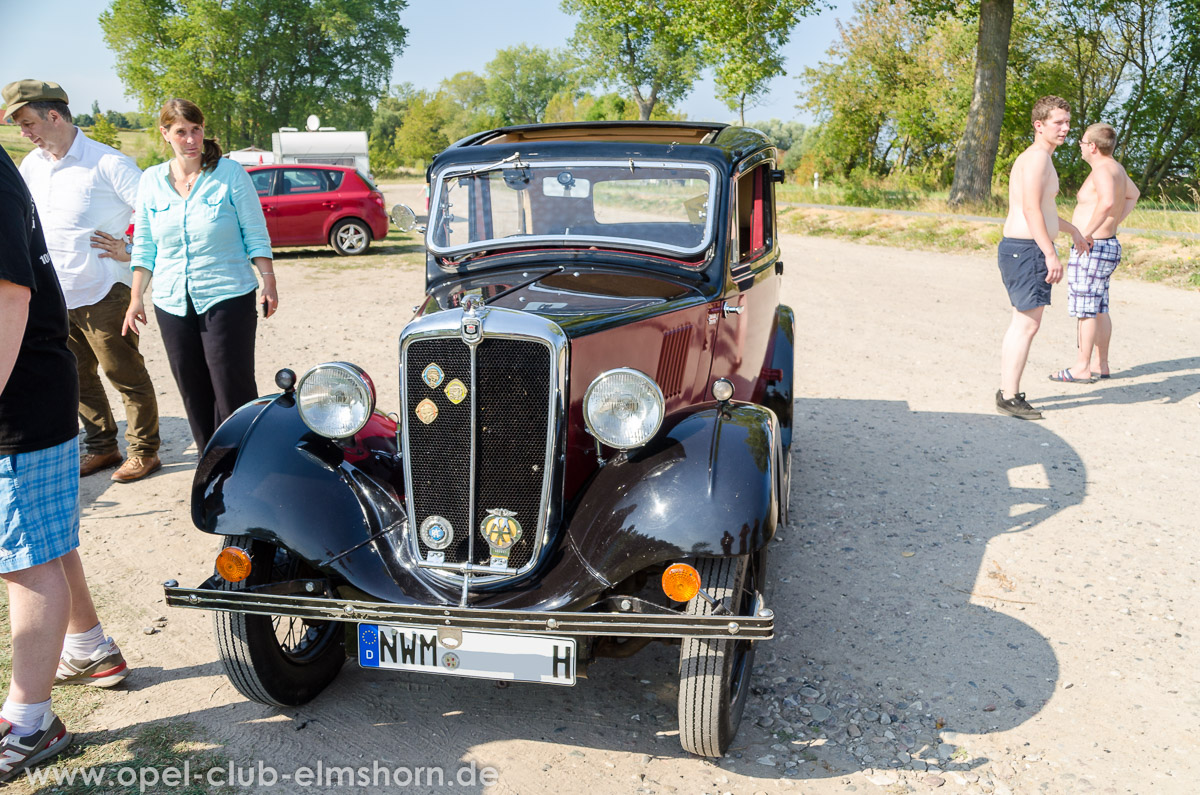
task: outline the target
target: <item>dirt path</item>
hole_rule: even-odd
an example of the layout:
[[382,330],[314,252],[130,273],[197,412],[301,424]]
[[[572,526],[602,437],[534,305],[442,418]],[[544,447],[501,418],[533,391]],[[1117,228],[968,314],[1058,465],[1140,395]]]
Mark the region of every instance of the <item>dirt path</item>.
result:
[[[98,477],[84,480],[83,549],[87,566],[108,604],[106,621],[137,671],[92,714],[97,727],[116,728],[149,721],[192,720],[228,757],[290,770],[301,764],[445,766],[448,778],[469,762],[499,770],[493,793],[874,791],[1035,792],[1189,792],[1195,790],[1200,663],[1192,630],[1200,619],[1196,574],[1200,416],[1199,294],[1122,281],[1114,286],[1114,379],[1093,386],[1053,385],[1044,375],[1072,361],[1074,333],[1059,286],[1023,382],[1032,402],[1048,410],[1045,422],[1026,423],[993,414],[999,342],[1009,314],[993,260],[874,248],[831,240],[785,237],[785,298],[799,318],[793,523],[774,546],[772,604],[779,619],[779,637],[761,648],[754,693],[732,753],[718,765],[684,755],[674,735],[675,654],[654,645],[630,660],[602,662],[574,689],[366,672],[349,662],[332,688],[309,706],[281,712],[244,701],[221,675],[207,613],[163,607],[160,581],[199,584],[209,573],[216,542],[192,528],[187,507],[195,454],[155,327],[144,345],[162,402],[165,470],[145,483],[121,487]],[[383,408],[397,404],[395,339],[422,292],[422,273],[374,268],[337,273],[279,258],[282,311],[259,328],[259,388],[269,390],[275,369],[343,358],[374,374]],[[156,635],[141,632],[162,614],[170,619]]]

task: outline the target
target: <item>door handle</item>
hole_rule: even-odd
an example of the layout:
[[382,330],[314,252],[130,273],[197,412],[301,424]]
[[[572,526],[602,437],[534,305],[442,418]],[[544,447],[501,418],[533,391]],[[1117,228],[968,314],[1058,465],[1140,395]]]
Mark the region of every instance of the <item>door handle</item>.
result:
[[336,209],[339,205],[335,202],[326,201],[321,203],[321,206],[332,209]]
[[722,312],[724,317],[727,317],[731,314],[742,314],[744,307],[739,305],[735,305],[725,301],[722,306]]

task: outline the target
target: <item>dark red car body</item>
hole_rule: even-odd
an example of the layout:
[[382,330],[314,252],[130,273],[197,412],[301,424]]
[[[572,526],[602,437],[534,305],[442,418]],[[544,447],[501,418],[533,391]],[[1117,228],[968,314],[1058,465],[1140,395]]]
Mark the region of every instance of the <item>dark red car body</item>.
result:
[[260,198],[273,247],[331,245],[337,253],[347,255],[364,253],[372,241],[386,237],[389,223],[382,193],[353,168],[307,164],[278,164],[247,167]]

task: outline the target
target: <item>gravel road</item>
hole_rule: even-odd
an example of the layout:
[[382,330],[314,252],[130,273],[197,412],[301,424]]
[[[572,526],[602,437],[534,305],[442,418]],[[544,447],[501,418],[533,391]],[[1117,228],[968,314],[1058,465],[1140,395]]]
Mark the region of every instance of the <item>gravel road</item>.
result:
[[[676,653],[654,644],[630,660],[601,662],[574,689],[368,672],[348,663],[332,688],[305,708],[278,711],[244,701],[222,676],[206,613],[164,608],[159,583],[169,578],[196,585],[209,574],[215,543],[191,527],[187,501],[195,454],[155,327],[143,342],[162,402],[165,472],[128,487],[97,477],[84,480],[83,554],[106,609],[105,620],[136,668],[126,687],[106,695],[91,728],[115,728],[152,721],[191,721],[229,758],[288,770],[302,764],[445,767],[446,787],[417,784],[398,791],[715,793],[834,792],[1192,792],[1196,789],[1200,661],[1191,631],[1200,619],[1197,589],[1200,423],[1200,294],[1118,279],[1113,289],[1113,379],[1091,386],[1050,383],[1046,374],[1073,361],[1074,330],[1060,285],[1033,350],[1023,387],[1047,419],[1027,423],[993,413],[999,346],[1009,312],[993,258],[903,251],[822,239],[784,237],[785,297],[799,319],[793,521],[773,544],[771,601],[779,620],[777,639],[761,646],[752,699],[731,753],[717,763],[686,756],[675,737]],[[282,300],[279,316],[260,324],[257,379],[265,390],[281,365],[301,369],[332,358],[354,360],[376,376],[382,408],[396,405],[395,338],[422,292],[421,272],[370,265],[337,271],[284,254],[276,262]],[[487,788],[469,782],[470,766],[495,768],[499,783]],[[152,636],[141,631],[161,615],[169,620]]]

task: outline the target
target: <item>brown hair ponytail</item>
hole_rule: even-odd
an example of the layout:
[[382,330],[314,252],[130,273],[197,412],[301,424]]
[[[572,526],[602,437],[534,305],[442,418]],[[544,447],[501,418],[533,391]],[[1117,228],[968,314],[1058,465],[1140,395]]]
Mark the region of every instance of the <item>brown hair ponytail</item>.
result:
[[206,138],[204,141],[204,148],[201,165],[202,170],[207,171],[211,171],[215,169],[222,155],[222,149],[214,139]]

